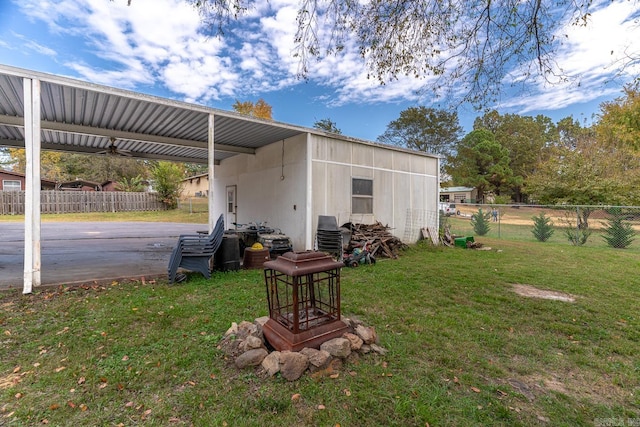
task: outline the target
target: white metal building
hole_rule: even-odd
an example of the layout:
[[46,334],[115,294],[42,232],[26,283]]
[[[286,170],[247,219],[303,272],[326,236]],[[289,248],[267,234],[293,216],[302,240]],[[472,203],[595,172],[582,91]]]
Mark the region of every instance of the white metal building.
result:
[[380,222],[391,227],[394,234],[401,239],[404,235],[408,210],[437,211],[438,172],[438,158],[342,137],[310,131],[263,147],[253,155],[239,155],[220,163],[215,170],[214,199],[225,200],[224,212],[227,224],[266,221],[270,225],[281,229],[292,238],[296,251],[313,248],[318,215],[336,216],[339,225],[347,222],[362,223]]
[[221,213],[225,214],[227,225],[233,222],[266,221],[272,226],[283,229],[292,238],[295,250],[312,249],[318,215],[335,215],[340,224],[348,221],[366,223],[377,221],[389,226],[397,237],[407,239],[406,227],[434,226],[438,221],[419,215],[421,224],[416,224],[414,212],[437,212],[439,181],[439,159],[435,156],[273,121],[257,119],[239,114],[107,87],[47,74],[0,65],[0,145],[26,148],[27,152],[24,291],[28,293],[40,283],[40,186],[32,184],[40,182],[40,150],[117,154],[119,149],[134,157],[208,164],[209,175],[209,228]]

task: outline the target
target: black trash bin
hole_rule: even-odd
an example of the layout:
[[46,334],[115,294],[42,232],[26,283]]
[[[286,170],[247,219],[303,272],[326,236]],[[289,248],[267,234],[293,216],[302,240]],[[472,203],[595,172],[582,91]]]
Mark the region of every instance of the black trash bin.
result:
[[214,270],[221,271],[238,271],[240,268],[240,262],[239,239],[237,235],[233,234],[225,234],[223,236],[221,244],[214,257]]

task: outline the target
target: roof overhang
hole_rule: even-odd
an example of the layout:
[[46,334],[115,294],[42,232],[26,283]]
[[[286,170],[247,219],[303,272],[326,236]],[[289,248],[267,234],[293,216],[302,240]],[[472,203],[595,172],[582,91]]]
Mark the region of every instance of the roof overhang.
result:
[[268,120],[259,119],[236,113],[89,83],[63,77],[0,65],[0,145],[12,147],[24,147],[24,99],[23,91],[24,79],[31,79],[40,81],[41,115],[41,145],[43,150],[50,150],[90,154],[105,153],[113,142],[118,149],[128,153],[131,157],[197,163],[208,163],[208,130],[209,116],[214,115],[214,158],[217,163],[236,154],[252,154],[260,147],[310,131],[310,129]]

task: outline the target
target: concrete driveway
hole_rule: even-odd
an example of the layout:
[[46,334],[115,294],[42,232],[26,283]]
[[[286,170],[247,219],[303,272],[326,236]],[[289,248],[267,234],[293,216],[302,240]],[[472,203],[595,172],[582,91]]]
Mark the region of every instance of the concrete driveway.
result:
[[[41,238],[42,256],[41,279],[42,285],[74,284],[130,278],[166,276],[170,254],[180,234],[194,234],[198,231],[207,229],[207,224],[124,222],[47,222],[41,224]],[[15,288],[22,289],[24,272],[24,222],[0,222],[0,289]]]

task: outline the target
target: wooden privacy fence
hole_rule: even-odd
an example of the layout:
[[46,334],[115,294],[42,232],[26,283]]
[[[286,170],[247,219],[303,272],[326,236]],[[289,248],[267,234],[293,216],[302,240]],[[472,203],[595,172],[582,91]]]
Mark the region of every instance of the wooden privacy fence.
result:
[[[61,214],[66,213],[107,212],[142,211],[154,211],[166,209],[160,201],[155,193],[132,192],[105,192],[83,191],[41,191],[41,213]],[[25,214],[25,191],[0,191],[0,215]]]

